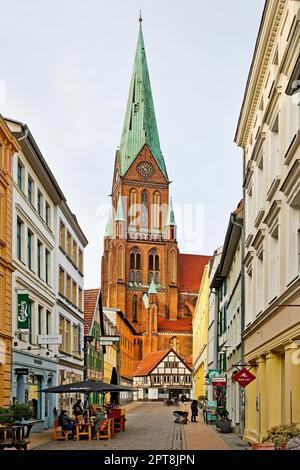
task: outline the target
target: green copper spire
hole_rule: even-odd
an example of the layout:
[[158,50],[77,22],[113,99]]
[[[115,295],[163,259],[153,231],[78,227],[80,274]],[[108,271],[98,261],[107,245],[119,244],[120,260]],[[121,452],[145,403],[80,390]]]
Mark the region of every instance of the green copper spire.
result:
[[117,208],[116,219],[114,220],[119,221],[125,222],[126,220],[124,214],[122,201],[122,197],[120,196],[118,200],[118,204]]
[[105,237],[112,237],[112,220],[111,213],[109,210],[108,218],[105,231]]
[[152,277],[151,283],[149,287],[148,294],[156,294],[157,292],[154,281],[153,282],[153,278]]
[[142,30],[140,17],[140,26],[136,52],[126,112],[120,146],[118,153],[118,159],[120,167],[121,177],[125,174],[145,144],[148,146],[151,152],[165,177],[168,180],[167,172],[163,156],[161,151],[157,126],[151,89]]
[[172,198],[170,198],[170,201],[168,209],[167,219],[166,226],[176,226],[174,211],[173,209]]

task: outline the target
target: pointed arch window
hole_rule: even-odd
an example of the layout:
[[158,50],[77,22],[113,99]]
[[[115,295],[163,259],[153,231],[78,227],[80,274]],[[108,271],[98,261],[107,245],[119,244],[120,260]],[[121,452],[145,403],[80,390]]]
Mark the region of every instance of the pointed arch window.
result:
[[129,228],[133,229],[136,227],[137,223],[136,216],[137,218],[137,193],[135,189],[133,189],[130,191],[129,200],[129,208],[128,212],[129,216]]
[[143,190],[141,194],[141,227],[146,228],[148,228],[148,192],[145,190]]
[[160,198],[160,192],[158,191],[156,191],[153,196],[153,207],[152,214],[153,220],[152,225],[154,229],[160,229]]
[[148,273],[149,271],[148,278],[149,284],[151,283],[152,279],[154,280],[155,284],[159,284],[159,280],[160,278],[159,274],[160,268],[159,256],[156,249],[151,249],[149,253],[148,264]]
[[170,279],[171,283],[176,284],[177,280],[177,260],[176,253],[173,249],[173,251],[171,251],[170,260]]
[[134,323],[136,323],[138,320],[138,302],[137,295],[134,295],[132,301],[132,318]]
[[123,247],[119,247],[118,250],[118,279],[121,280],[124,278],[124,251]]
[[141,255],[137,247],[136,248],[135,246],[130,254],[130,276],[129,281],[132,283],[136,282],[137,283],[141,283]]

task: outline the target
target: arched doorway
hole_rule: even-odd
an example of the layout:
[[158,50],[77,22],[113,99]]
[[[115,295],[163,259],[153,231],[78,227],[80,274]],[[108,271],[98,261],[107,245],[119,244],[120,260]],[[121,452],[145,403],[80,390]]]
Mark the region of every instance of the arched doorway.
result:
[[[110,395],[110,400],[112,404],[119,405],[119,393],[117,392],[111,392]],[[111,377],[111,379],[110,383],[116,385],[118,385],[118,376],[117,371],[115,367],[113,367]]]

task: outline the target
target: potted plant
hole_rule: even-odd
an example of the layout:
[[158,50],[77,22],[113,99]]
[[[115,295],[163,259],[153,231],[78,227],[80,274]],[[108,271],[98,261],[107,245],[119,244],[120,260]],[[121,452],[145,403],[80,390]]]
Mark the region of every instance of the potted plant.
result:
[[275,446],[275,450],[284,449],[284,448],[288,441],[295,437],[299,436],[300,431],[296,424],[291,424],[289,425],[281,425],[275,426],[269,429],[265,438],[263,438],[263,442],[273,442]]
[[216,426],[218,431],[222,433],[230,433],[231,431],[231,419],[228,418],[229,414],[229,413],[226,409],[222,408],[217,408],[216,413],[217,413]]
[[0,407],[0,426],[4,427],[13,423],[14,419],[11,412],[10,408]]
[[205,395],[200,395],[198,398],[199,405],[200,409],[203,409],[205,407],[205,403],[207,399],[207,396]]
[[33,417],[33,409],[29,404],[25,403],[16,403],[10,406],[10,410],[12,415],[14,424],[16,425],[23,426],[23,436],[24,438],[28,438],[32,427],[32,423],[25,422],[29,420]]
[[16,404],[10,406],[10,409],[15,422],[20,423],[25,420],[25,421],[31,419],[33,415],[33,410],[31,406],[29,404],[25,403],[14,403]]

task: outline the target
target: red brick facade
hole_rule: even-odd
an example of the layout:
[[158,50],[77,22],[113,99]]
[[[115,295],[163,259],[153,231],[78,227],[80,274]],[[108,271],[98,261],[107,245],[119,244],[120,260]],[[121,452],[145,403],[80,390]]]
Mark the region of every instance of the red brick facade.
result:
[[[196,255],[179,255],[176,237],[176,227],[166,226],[169,200],[169,184],[146,144],[123,177],[121,177],[117,158],[116,160],[112,190],[113,218],[113,232],[104,238],[104,252],[102,260],[102,284],[103,306],[121,309],[140,335],[140,347],[136,349],[136,360],[140,360],[151,352],[165,350],[172,346],[185,358],[192,353],[192,316],[197,297],[202,274],[202,267],[208,258]],[[155,282],[157,293],[149,295],[149,309],[145,307],[142,298],[148,291],[152,277]],[[144,176],[138,170],[140,164],[151,163],[151,176]],[[116,213],[120,196],[122,200],[124,220],[117,220]],[[191,289],[187,288],[189,274],[184,268],[183,264],[193,265],[191,272]],[[158,204],[160,214],[156,213]],[[160,329],[163,320],[164,328]],[[148,210],[146,217],[145,206]]]

